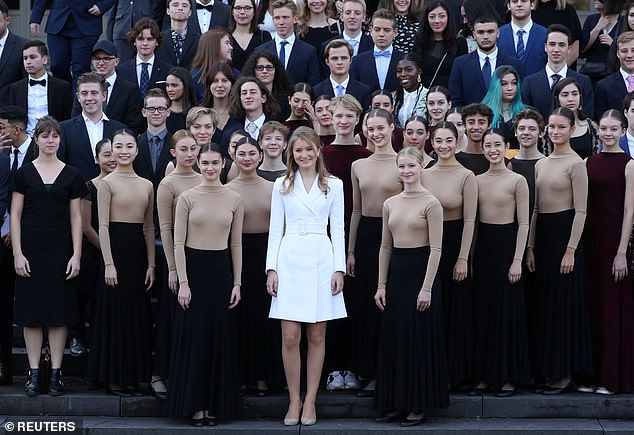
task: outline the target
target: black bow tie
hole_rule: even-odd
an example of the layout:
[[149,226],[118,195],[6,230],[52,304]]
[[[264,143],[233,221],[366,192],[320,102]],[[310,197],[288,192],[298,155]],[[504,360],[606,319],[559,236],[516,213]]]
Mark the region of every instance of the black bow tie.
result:
[[37,85],[46,86],[46,79],[38,80],[29,79],[29,85],[32,86]]
[[212,4],[205,5],[198,3],[196,3],[196,8],[197,10],[201,9],[205,9],[210,12],[212,12],[213,6]]

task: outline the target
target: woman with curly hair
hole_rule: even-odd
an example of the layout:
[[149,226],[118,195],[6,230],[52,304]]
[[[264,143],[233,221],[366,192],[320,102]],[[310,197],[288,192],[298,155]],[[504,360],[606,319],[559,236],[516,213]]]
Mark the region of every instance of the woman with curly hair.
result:
[[497,68],[492,76],[488,91],[482,101],[492,109],[494,116],[491,125],[492,128],[499,128],[503,130],[505,142],[510,144],[510,149],[519,149],[519,145],[514,132],[514,120],[517,114],[528,107],[523,103],[521,99],[519,74],[514,67],[508,65],[504,65]]
[[403,127],[407,119],[414,115],[424,116],[426,113],[426,98],[428,90],[422,84],[422,75],[421,58],[415,53],[410,53],[397,62],[396,72],[398,84],[395,92],[394,105],[394,117],[396,126]]
[[288,101],[288,96],[292,91],[292,87],[291,82],[287,74],[276,53],[266,50],[257,50],[249,56],[242,69],[242,75],[259,79],[273,96],[280,107],[279,115],[276,120],[285,120],[290,114],[290,107]]

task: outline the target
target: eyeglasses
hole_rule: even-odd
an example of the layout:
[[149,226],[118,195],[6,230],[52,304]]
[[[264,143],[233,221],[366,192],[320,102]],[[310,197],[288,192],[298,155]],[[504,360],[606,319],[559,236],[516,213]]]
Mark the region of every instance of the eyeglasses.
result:
[[115,57],[100,57],[94,56],[93,55],[92,60],[97,63],[111,61],[117,58]]
[[271,72],[269,71],[274,71],[275,67],[274,65],[256,65],[255,70],[260,72],[265,70]]
[[234,10],[238,12],[239,12],[243,11],[248,13],[249,12],[253,10],[253,7],[251,6],[234,6],[233,9]]
[[167,109],[167,107],[145,107],[145,110],[149,112],[149,113],[153,113],[157,112],[160,113],[164,113]]

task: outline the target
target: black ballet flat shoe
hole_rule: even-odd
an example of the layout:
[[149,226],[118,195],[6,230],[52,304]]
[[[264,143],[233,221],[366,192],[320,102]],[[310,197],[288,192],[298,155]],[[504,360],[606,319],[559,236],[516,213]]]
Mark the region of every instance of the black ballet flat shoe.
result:
[[216,426],[217,424],[216,418],[215,417],[211,417],[207,416],[209,417],[205,417],[205,423],[203,423],[207,426]]
[[400,426],[403,427],[410,427],[419,425],[425,422],[426,420],[426,415],[424,414],[419,418],[415,419],[411,419],[405,418],[400,422]]
[[40,369],[39,368],[35,369],[30,369],[29,374],[27,380],[25,384],[25,392],[28,397],[34,397],[40,394]]
[[167,391],[157,391],[154,387],[154,383],[163,381],[162,379],[158,379],[150,382],[150,389],[153,396],[158,399],[161,400],[166,400],[167,395]]
[[205,417],[196,419],[192,417],[190,420],[190,424],[195,427],[203,427],[203,426],[205,423]]
[[398,412],[400,413],[392,414],[386,414],[381,417],[376,418],[374,422],[384,423],[388,423],[396,421],[404,417],[405,416],[405,412]]
[[566,386],[562,387],[549,387],[544,390],[542,394],[545,395],[559,395],[565,393],[570,392],[574,390],[574,384],[571,380]]
[[105,387],[105,392],[108,394],[119,397],[132,397],[131,391],[123,389],[113,389],[109,386]]
[[375,390],[361,390],[355,395],[359,398],[367,398],[374,397],[375,395]]
[[61,378],[61,369],[52,369],[51,372],[49,383],[48,395],[53,396],[60,396],[65,393],[64,388],[64,384]]

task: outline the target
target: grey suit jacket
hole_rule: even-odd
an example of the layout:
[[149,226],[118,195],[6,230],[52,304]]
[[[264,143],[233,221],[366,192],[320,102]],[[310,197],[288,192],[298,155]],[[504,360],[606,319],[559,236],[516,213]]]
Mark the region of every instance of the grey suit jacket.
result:
[[152,0],[115,0],[114,5],[111,10],[107,13],[106,22],[105,36],[109,41],[127,39],[127,33],[131,30],[133,26],[140,18],[148,16],[156,19],[153,2]]

